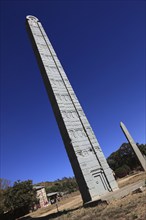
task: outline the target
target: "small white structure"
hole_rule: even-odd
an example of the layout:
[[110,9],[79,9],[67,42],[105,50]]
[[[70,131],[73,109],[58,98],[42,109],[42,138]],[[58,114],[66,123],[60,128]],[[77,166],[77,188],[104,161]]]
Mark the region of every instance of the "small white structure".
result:
[[39,204],[40,208],[44,207],[48,205],[48,201],[45,188],[44,186],[33,186],[33,188],[36,192],[37,198],[39,200]]

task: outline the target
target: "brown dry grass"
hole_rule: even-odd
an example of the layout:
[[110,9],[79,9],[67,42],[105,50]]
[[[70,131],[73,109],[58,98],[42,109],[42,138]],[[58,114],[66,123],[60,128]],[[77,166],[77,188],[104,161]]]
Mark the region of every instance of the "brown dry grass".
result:
[[123,187],[130,184],[137,182],[140,180],[146,180],[146,172],[140,172],[134,175],[130,175],[120,179],[117,181],[118,183],[119,188]]
[[[82,201],[79,192],[76,192],[64,198],[63,199],[59,204],[59,208],[60,212],[58,213],[57,214],[56,206],[54,205],[49,206],[45,208],[37,210],[36,212],[32,213],[26,218],[24,219],[39,220],[52,220],[50,219],[59,220],[117,220],[115,219],[122,220],[134,220],[132,219],[142,220],[146,219],[146,189],[144,192],[132,195],[129,195],[119,200],[113,200],[107,205],[102,205],[102,204],[95,207],[89,208],[83,208],[82,205]],[[134,183],[138,181],[146,179],[146,174],[145,172],[141,172],[134,175],[133,176],[129,176],[118,181],[118,184],[120,188],[127,185]]]
[[[77,191],[68,195],[65,195],[58,204],[59,210],[60,211],[61,211],[72,208],[72,209],[75,208],[82,206],[82,201],[81,196],[79,191]],[[29,216],[33,218],[41,216],[44,216],[49,215],[53,213],[57,213],[55,212],[57,211],[56,204],[52,204],[54,205],[50,205],[46,207],[39,209],[34,212],[31,213],[25,216]]]
[[[145,204],[146,195],[144,191],[143,193],[133,194],[135,195],[130,195],[120,200],[114,201],[112,201],[109,205],[105,206],[100,205],[95,207],[89,208],[80,208],[77,210],[72,211],[68,211],[67,213],[55,218],[55,220],[103,220],[117,220],[115,219],[122,220],[134,220],[132,219],[142,220],[146,219],[146,202]],[[49,217],[47,218],[46,216],[46,220],[49,219],[54,219]]]

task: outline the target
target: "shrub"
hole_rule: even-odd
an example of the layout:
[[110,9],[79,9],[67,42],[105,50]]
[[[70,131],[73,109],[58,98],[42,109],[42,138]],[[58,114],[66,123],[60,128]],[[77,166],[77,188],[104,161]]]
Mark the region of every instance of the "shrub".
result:
[[13,187],[9,187],[4,194],[4,202],[5,206],[9,212],[12,216],[11,217],[11,219],[13,219],[12,217],[19,217],[23,215],[28,213],[29,211],[33,206],[36,201],[36,193],[33,189],[32,181],[30,180],[26,181],[24,181],[22,182],[18,181],[14,183]]
[[121,178],[129,174],[131,170],[130,170],[129,166],[125,165],[124,165],[120,167],[115,170],[115,173],[116,177]]

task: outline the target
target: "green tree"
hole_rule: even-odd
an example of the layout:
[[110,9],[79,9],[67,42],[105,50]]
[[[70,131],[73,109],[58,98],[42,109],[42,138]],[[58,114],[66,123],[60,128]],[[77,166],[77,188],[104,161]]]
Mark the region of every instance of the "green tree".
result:
[[4,179],[5,178],[0,178],[0,217],[6,210],[6,208],[4,203],[5,199],[4,193],[5,193],[8,188],[9,188],[11,183],[10,180]]
[[77,190],[78,190],[78,186],[76,181],[74,177],[73,178],[69,177],[70,178],[65,177],[60,180],[57,180],[49,186],[46,186],[46,191],[47,193],[54,192],[69,192],[67,193],[73,192]]
[[141,152],[145,157],[146,155],[146,144],[144,145],[145,144],[141,144],[137,143],[137,145],[139,148]]
[[130,168],[126,165],[124,165],[120,167],[115,170],[115,173],[116,177],[121,178],[129,174],[130,172]]
[[[115,152],[112,153],[107,159],[107,161],[112,170],[114,171],[117,177],[124,176],[122,175],[127,175],[130,171],[140,169],[138,170],[142,169],[139,161],[137,157],[130,144],[128,143],[123,143],[119,149]],[[141,144],[137,144],[137,145],[144,156],[145,154],[146,156],[146,145]],[[126,171],[126,167],[123,167],[126,165],[127,167],[127,173]],[[120,174],[121,171],[121,176]]]
[[33,189],[32,181],[30,180],[26,180],[28,181],[21,181],[23,182],[18,181],[14,183],[13,187],[9,187],[6,191],[4,195],[5,197],[5,206],[7,207],[8,211],[12,213],[13,216],[18,217],[19,217],[29,212],[30,208],[32,208],[34,205],[36,201],[37,203],[36,197],[36,193]]

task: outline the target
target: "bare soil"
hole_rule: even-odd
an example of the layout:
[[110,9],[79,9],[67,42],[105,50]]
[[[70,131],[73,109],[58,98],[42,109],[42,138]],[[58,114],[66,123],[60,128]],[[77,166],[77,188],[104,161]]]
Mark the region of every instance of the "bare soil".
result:
[[[109,202],[108,201],[108,205],[102,205],[102,204],[95,207],[89,208],[84,208],[82,205],[82,200],[79,192],[76,192],[69,195],[63,198],[58,204],[58,208],[57,210],[56,204],[52,205],[49,205],[48,207],[40,209],[28,215],[24,218],[22,219],[43,220],[48,220],[52,219],[59,220],[94,220],[98,219],[105,220],[110,220],[110,219],[114,220],[118,219],[119,220],[128,220],[137,219],[142,220],[146,219],[146,190],[143,191],[143,192],[131,195],[131,194],[121,199],[114,199]],[[143,180],[143,182],[146,178],[146,174],[145,172],[142,172],[135,174],[118,180],[119,189],[125,186]],[[58,211],[59,208],[59,213]]]
[[137,182],[141,180],[146,180],[146,172],[138,172],[140,173],[135,173],[137,174],[127,176],[118,180],[117,180],[119,188],[123,187],[130,184]]

